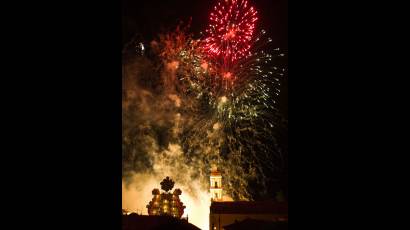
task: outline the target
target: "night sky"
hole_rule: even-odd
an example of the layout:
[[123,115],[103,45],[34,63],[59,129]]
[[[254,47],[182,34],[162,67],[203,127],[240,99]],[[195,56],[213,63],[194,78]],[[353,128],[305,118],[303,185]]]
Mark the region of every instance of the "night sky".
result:
[[[135,35],[144,42],[151,41],[163,29],[169,29],[175,27],[181,20],[186,22],[192,17],[192,23],[191,32],[198,36],[201,31],[204,31],[208,23],[209,12],[215,4],[217,0],[146,0],[122,0],[122,38],[123,44],[128,43]],[[288,50],[288,4],[287,0],[249,0],[259,12],[259,20],[257,28],[266,30],[268,34],[272,39],[272,47],[279,47],[284,50]],[[287,79],[285,79],[280,105],[283,113],[287,118]],[[287,58],[285,62],[287,66]]]
[[[122,10],[123,24],[123,43],[127,42],[136,34],[141,34],[143,38],[148,40],[157,34],[161,27],[171,27],[176,25],[180,20],[187,21],[192,17],[192,32],[197,35],[200,31],[204,30],[208,22],[208,18],[210,10],[217,1],[213,0],[200,1],[196,0],[146,0],[142,1],[136,0],[123,0]],[[273,45],[287,49],[287,31],[288,25],[287,4],[287,0],[249,0],[259,12],[260,17],[259,22],[259,29],[264,28],[271,36],[273,40]]]
[[[162,30],[169,30],[174,28],[181,20],[187,22],[192,18],[191,30],[195,37],[199,37],[199,32],[204,31],[208,23],[209,12],[218,0],[206,0],[202,1],[194,0],[146,0],[142,1],[136,0],[122,0],[122,41],[123,45],[131,41],[136,35],[139,41],[148,42],[152,41]],[[288,5],[287,0],[248,0],[258,10],[259,18],[257,25],[257,30],[265,29],[267,33],[272,39],[271,47],[279,47],[285,52],[286,56],[282,62],[287,69],[288,31]],[[282,85],[279,103],[279,108],[287,121],[288,114],[288,77],[285,77]],[[286,131],[281,139],[285,155],[285,161],[287,165],[287,152],[288,140]],[[281,187],[287,195],[287,166],[285,168]]]

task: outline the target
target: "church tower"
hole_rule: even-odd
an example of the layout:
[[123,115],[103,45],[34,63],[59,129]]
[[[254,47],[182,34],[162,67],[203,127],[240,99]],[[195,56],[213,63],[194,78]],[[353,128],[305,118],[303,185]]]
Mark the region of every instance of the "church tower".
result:
[[216,166],[217,165],[213,165],[211,169],[210,178],[210,185],[211,201],[217,202],[218,201],[222,201],[222,178],[221,174],[218,170]]

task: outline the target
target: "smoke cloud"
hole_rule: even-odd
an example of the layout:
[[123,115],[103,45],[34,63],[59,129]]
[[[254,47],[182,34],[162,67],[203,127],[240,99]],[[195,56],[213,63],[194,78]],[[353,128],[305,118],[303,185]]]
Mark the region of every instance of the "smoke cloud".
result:
[[199,60],[197,66],[189,66],[185,60],[190,47],[185,44],[195,44],[177,29],[176,32],[160,36],[159,41],[152,41],[149,47],[145,47],[145,56],[135,55],[124,55],[123,62],[123,162],[122,205],[125,210],[147,214],[146,206],[152,198],[152,189],[160,187],[160,183],[167,175],[175,181],[175,187],[182,190],[181,200],[186,207],[184,216],[188,215],[190,222],[203,229],[208,229],[210,199],[209,190],[209,170],[211,164],[216,163],[222,171],[224,192],[228,199],[241,200],[251,200],[253,197],[251,188],[256,188],[254,194],[266,194],[267,180],[265,169],[271,167],[272,152],[267,144],[271,139],[265,134],[266,128],[259,124],[265,124],[264,120],[254,118],[250,121],[230,123],[225,118],[240,113],[251,113],[250,109],[246,110],[247,104],[239,108],[234,107],[226,95],[216,96],[204,91],[202,86],[190,81],[188,87],[180,80],[193,75],[192,70],[206,74],[210,68],[206,62]]
[[194,122],[192,116],[186,111],[189,104],[185,105],[182,99],[170,87],[175,78],[175,71],[178,67],[177,61],[165,63],[165,68],[157,69],[152,61],[144,57],[136,57],[129,60],[124,60],[123,79],[123,164],[122,203],[123,209],[138,213],[147,214],[146,206],[152,198],[152,189],[160,187],[160,182],[167,176],[171,177],[175,182],[174,188],[178,188],[182,190],[181,200],[185,206],[184,216],[188,216],[190,222],[203,229],[208,228],[210,197],[208,191],[208,178],[203,169],[207,168],[206,162],[200,161],[200,159],[188,158],[183,150],[182,141],[186,126]]

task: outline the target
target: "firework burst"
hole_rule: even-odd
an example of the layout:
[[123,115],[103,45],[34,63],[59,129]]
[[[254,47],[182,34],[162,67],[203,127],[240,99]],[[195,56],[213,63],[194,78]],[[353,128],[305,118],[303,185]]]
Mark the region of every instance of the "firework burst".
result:
[[222,65],[227,68],[241,58],[247,55],[249,50],[251,47],[251,42],[253,38],[255,27],[255,23],[258,19],[257,16],[257,12],[253,7],[249,5],[247,0],[221,0],[214,8],[210,15],[210,22],[209,27],[206,31],[207,36],[204,40],[203,50],[211,57],[219,59]]
[[230,67],[230,71],[226,72],[200,51],[200,41],[188,39],[184,46],[175,57],[180,64],[176,76],[179,90],[186,103],[185,112],[190,111],[193,121],[182,134],[181,140],[188,158],[199,159],[207,164],[218,163],[225,171],[228,193],[236,199],[252,199],[252,195],[248,193],[248,182],[253,180],[265,187],[267,171],[279,171],[282,160],[281,152],[276,139],[277,131],[281,129],[282,119],[276,105],[280,90],[280,82],[285,70],[273,64],[277,58],[281,58],[283,54],[278,48],[268,53],[264,51],[265,45],[271,41],[262,30],[255,38],[250,49],[250,54]]
[[[271,41],[263,30],[255,34],[256,11],[244,0],[226,0],[218,3],[211,15],[211,24],[204,39],[196,39],[181,27],[174,31],[161,35],[149,45],[136,47],[145,47],[145,53],[154,52],[154,60],[149,60],[138,52],[138,66],[127,72],[134,76],[130,84],[137,84],[124,98],[124,156],[127,162],[123,166],[125,171],[155,168],[152,164],[164,158],[160,153],[172,159],[172,164],[178,166],[178,177],[190,176],[187,180],[199,180],[203,188],[207,187],[209,166],[213,163],[217,163],[223,171],[225,190],[234,200],[253,199],[257,194],[250,187],[257,187],[257,193],[266,193],[269,175],[281,169],[282,153],[277,138],[277,133],[283,129],[282,118],[277,107],[277,99],[280,94],[280,85],[285,69],[275,64],[275,59],[284,56],[280,49],[266,51],[266,44]],[[178,156],[168,154],[162,150],[172,145],[180,147]]]

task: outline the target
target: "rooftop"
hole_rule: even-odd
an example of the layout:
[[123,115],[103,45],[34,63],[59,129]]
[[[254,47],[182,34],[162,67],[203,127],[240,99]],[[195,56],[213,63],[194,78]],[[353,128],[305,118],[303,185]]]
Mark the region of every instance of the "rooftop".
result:
[[193,230],[201,230],[194,225],[183,219],[174,218],[170,216],[156,216],[138,215],[134,213],[129,215],[123,215],[122,220],[122,230],[150,229],[170,229]]
[[236,222],[232,224],[224,226],[223,228],[227,230],[246,230],[250,229],[267,230],[287,230],[288,228],[288,223],[286,222],[274,222],[270,221],[258,220],[248,218],[242,221]]
[[237,201],[235,202],[212,202],[210,209],[211,213],[226,214],[275,214],[288,215],[288,202],[266,201]]

